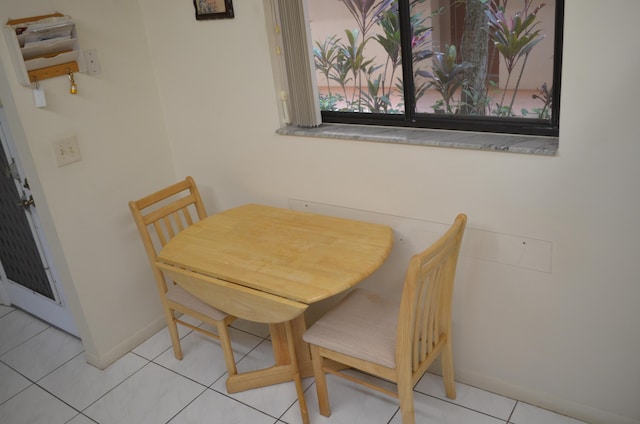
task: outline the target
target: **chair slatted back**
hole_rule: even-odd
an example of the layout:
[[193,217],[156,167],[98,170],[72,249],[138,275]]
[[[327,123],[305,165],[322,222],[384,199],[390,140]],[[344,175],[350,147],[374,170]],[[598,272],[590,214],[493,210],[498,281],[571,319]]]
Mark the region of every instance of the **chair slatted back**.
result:
[[158,252],[170,240],[177,234],[194,223],[207,216],[206,210],[194,181],[191,176],[186,179],[136,201],[130,201],[129,205],[144,243],[149,260],[154,263]]
[[450,336],[451,320],[451,308],[456,267],[462,238],[466,224],[466,215],[460,214],[446,233],[426,250],[413,256],[408,267],[403,289],[398,327],[398,339],[396,357],[398,363],[410,360],[412,372],[419,374],[431,364]]
[[155,263],[159,250],[178,233],[190,225],[207,216],[205,207],[193,178],[189,176],[184,180],[135,201],[130,201],[129,206],[141,237],[159,289],[165,294],[167,291],[166,282],[161,272],[156,268]]

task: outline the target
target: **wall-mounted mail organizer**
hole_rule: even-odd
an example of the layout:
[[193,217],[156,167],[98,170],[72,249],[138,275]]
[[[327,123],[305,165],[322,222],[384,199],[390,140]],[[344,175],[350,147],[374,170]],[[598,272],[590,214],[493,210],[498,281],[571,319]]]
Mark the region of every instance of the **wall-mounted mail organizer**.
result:
[[83,55],[80,49],[74,22],[70,17],[59,13],[37,16],[7,21],[4,29],[19,81],[22,85],[27,86],[42,80],[55,77],[68,75],[73,72],[85,72],[86,68]]

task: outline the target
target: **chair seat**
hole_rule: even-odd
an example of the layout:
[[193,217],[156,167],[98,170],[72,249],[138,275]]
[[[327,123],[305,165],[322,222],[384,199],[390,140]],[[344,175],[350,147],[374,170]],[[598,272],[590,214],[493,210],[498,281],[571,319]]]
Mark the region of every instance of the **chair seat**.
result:
[[221,321],[228,317],[228,314],[219,310],[200,300],[178,285],[172,284],[168,284],[168,291],[166,295],[167,299],[171,301],[187,307],[205,315],[215,320]]
[[395,367],[396,362],[395,357],[397,322],[399,314],[399,301],[389,300],[374,292],[364,289],[355,289],[333,308],[323,316],[306,331],[303,338],[306,342],[357,358],[391,368]]
[[[320,415],[327,417],[331,415],[326,375],[330,373],[398,398],[403,424],[416,424],[413,394],[413,387],[439,356],[446,396],[453,400],[456,396],[451,339],[451,309],[456,267],[467,218],[465,214],[458,214],[454,222],[444,234],[429,247],[411,257],[405,275],[400,302],[396,302],[393,297],[379,295],[360,289],[351,293],[310,327],[303,337],[310,346]],[[396,384],[397,390],[390,390],[353,375],[346,375],[340,371],[342,365],[353,368]]]

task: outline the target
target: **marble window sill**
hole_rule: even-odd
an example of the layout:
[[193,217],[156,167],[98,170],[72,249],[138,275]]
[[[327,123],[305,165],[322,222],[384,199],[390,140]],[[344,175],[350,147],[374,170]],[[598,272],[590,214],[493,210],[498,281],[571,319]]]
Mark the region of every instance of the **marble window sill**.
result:
[[549,156],[556,156],[558,148],[558,138],[507,134],[483,133],[441,130],[372,126],[345,124],[329,124],[325,123],[316,128],[305,128],[290,126],[280,128],[276,132],[281,135],[366,141],[444,147],[464,149],[494,151]]

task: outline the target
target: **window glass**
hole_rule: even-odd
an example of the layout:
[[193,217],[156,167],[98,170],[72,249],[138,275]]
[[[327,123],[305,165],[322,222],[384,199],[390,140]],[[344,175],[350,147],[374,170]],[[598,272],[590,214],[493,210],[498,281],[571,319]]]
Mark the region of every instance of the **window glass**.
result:
[[557,135],[559,119],[559,86],[563,0],[309,0],[309,14],[320,106],[324,122],[370,123],[376,124],[549,135]]

